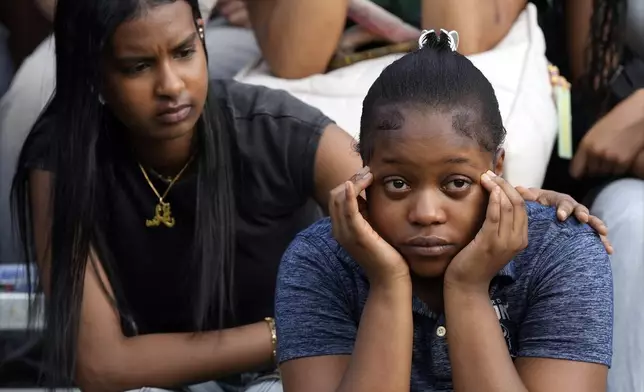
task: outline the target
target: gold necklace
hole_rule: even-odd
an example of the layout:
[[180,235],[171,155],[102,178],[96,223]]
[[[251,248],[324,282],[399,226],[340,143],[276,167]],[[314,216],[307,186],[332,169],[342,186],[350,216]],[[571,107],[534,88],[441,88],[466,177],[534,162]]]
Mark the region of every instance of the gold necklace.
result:
[[169,191],[175,183],[181,176],[193,160],[194,154],[179,172],[170,182],[162,196],[159,193],[149,178],[149,176],[143,167],[139,162],[139,167],[150,187],[157,197],[159,201],[155,208],[155,216],[151,219],[146,219],[146,227],[156,227],[162,224],[171,229],[176,223],[175,218],[171,216],[171,208],[170,203],[164,201]]

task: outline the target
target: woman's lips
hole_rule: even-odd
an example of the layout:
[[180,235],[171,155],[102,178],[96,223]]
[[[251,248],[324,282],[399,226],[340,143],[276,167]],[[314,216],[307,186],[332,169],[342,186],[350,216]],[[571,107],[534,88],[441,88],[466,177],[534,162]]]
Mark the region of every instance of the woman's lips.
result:
[[192,106],[188,105],[184,105],[175,109],[166,110],[157,116],[160,122],[169,125],[175,124],[183,121],[188,118],[192,111]]

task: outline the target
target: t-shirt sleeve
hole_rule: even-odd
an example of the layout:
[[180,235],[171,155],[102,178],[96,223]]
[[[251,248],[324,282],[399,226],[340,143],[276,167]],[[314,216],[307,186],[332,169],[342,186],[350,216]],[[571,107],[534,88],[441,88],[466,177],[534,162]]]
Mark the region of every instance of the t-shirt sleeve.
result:
[[533,278],[527,314],[520,328],[518,357],[541,357],[602,364],[610,367],[612,352],[613,299],[612,276],[609,257],[603,245],[595,233],[586,230],[573,235],[561,235],[546,248]]
[[228,94],[229,105],[237,128],[237,139],[242,159],[252,166],[249,175],[255,175],[264,188],[265,194],[270,194],[278,200],[292,200],[295,195],[299,203],[314,195],[314,184],[315,158],[320,139],[324,131],[333,121],[317,109],[302,102],[285,91],[275,90],[260,86],[249,85],[230,81],[224,87]]
[[333,267],[328,252],[323,251],[320,246],[315,246],[305,238],[298,236],[284,255],[279,269],[276,293],[276,324],[278,339],[278,359],[279,363],[298,358],[329,355],[351,355],[357,333],[357,324],[352,318],[349,303],[343,289],[341,276],[337,271],[339,267]]
[[40,117],[37,122],[29,134],[23,145],[19,164],[24,168],[29,169],[36,169],[53,172],[55,171],[56,161],[56,152],[54,140],[54,121],[49,117]]

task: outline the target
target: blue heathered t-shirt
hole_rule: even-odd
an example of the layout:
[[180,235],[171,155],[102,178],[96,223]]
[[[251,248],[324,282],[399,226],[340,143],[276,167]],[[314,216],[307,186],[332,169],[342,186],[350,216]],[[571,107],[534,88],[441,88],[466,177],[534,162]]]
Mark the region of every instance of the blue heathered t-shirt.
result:
[[[597,363],[610,366],[612,352],[613,292],[609,258],[597,234],[590,228],[571,218],[562,223],[556,219],[555,209],[527,202],[529,225],[529,245],[498,273],[491,285],[490,297],[505,337],[509,355],[513,357],[540,357]],[[278,358],[280,362],[306,357],[330,355],[351,355],[357,334],[360,319],[368,294],[369,284],[361,268],[333,238],[329,219],[323,219],[298,235],[285,253],[279,270],[276,297],[276,316],[278,340]],[[434,313],[416,296],[413,300],[414,337],[411,391],[448,391],[453,389],[446,335],[437,332],[444,322],[443,316]]]

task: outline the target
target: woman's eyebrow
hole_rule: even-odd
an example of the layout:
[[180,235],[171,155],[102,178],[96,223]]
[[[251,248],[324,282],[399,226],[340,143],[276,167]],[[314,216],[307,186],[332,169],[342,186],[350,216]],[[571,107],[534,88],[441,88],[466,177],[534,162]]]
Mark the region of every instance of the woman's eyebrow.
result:
[[[156,57],[148,55],[143,55],[129,54],[128,51],[135,52],[143,49],[132,47],[125,50],[126,54],[121,56],[115,56],[115,59],[120,62],[135,62],[152,60]],[[196,40],[197,32],[192,32],[189,36],[184,39],[178,44],[173,46],[172,50],[173,52],[181,49],[187,46]]]

